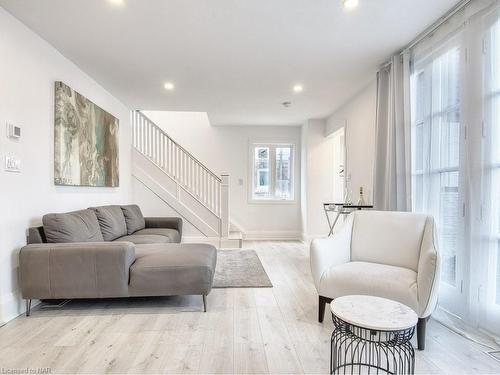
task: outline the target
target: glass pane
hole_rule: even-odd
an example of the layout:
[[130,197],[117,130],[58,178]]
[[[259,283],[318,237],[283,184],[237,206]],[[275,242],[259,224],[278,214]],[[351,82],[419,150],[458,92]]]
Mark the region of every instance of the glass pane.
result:
[[441,168],[458,167],[459,163],[459,152],[460,130],[460,118],[458,111],[454,111],[444,115],[443,117],[439,119],[440,129],[440,138],[439,142],[440,148],[440,156],[439,167]]
[[496,259],[497,257],[496,277],[496,290],[495,303],[498,305],[500,305],[500,241],[498,241],[498,245],[497,254]]
[[423,195],[424,197],[424,176],[422,175],[415,175],[413,178],[413,210],[417,212],[424,212]]
[[492,161],[493,163],[500,164],[500,147],[497,145],[500,145],[500,91],[496,96],[492,98],[491,106],[492,134]]
[[492,28],[491,37],[491,45],[493,49],[491,56],[491,68],[492,66],[491,72],[492,76],[491,82],[492,90],[490,91],[497,92],[500,90],[500,21],[497,21]]
[[275,193],[277,199],[291,199],[291,149],[290,145],[285,147],[276,147],[276,189]]
[[425,90],[424,70],[418,74],[416,81],[416,88],[415,107],[416,105],[415,112],[415,123],[419,123],[423,122],[424,118],[425,110],[424,106],[425,98],[424,94]]
[[262,147],[258,146],[260,147],[255,147],[254,158],[254,190],[253,192],[254,198],[270,198],[269,166],[270,151],[269,147]]
[[414,154],[415,159],[414,163],[416,172],[417,171],[421,171],[423,170],[424,162],[424,151],[423,153],[424,147],[424,124],[420,124],[416,126],[415,130],[415,134],[414,147],[415,147]]
[[444,111],[448,110],[452,107],[456,107],[460,102],[460,47],[456,47],[449,50],[436,59],[433,64],[432,77],[433,101],[433,114],[440,114]]
[[439,216],[438,220],[439,244],[442,255],[442,280],[451,285],[455,285],[456,279],[456,268],[459,227],[459,217],[461,216],[459,210],[459,191],[458,186],[459,176],[459,172],[448,172],[440,174],[440,179]]

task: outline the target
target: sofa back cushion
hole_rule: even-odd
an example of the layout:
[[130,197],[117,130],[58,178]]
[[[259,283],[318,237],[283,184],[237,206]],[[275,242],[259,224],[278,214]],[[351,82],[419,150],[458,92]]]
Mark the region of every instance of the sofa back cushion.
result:
[[112,241],[120,237],[127,235],[127,229],[124,215],[120,206],[116,205],[109,205],[107,206],[93,207],[89,208],[94,211],[96,215],[101,229],[102,235],[105,241]]
[[351,248],[351,257],[352,261],[359,261],[376,263],[401,267],[417,271],[421,247],[427,216],[422,214],[403,212],[373,211],[359,211],[354,213]]
[[124,215],[127,229],[127,234],[130,235],[134,233],[139,230],[145,229],[145,219],[138,205],[126,205],[121,207],[122,211]]
[[47,242],[52,243],[90,242],[98,242],[103,241],[103,238],[96,214],[91,210],[87,209],[65,213],[53,213],[44,215],[42,219],[43,227]]

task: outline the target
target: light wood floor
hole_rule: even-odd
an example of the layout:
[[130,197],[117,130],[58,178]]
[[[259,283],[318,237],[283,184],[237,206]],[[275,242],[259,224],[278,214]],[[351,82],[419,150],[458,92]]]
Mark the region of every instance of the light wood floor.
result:
[[[208,313],[200,312],[202,298],[197,296],[153,299],[74,301],[62,308],[35,309],[31,317],[19,317],[0,328],[0,374],[5,369],[50,368],[52,373],[318,373],[327,373],[329,366],[329,345],[332,323],[327,317],[324,324],[317,323],[317,296],[311,280],[307,246],[298,242],[255,242],[245,244],[246,248],[256,249],[273,283],[275,288],[259,289],[214,289],[208,297]],[[455,334],[431,319],[426,351],[417,353],[417,373],[500,373],[500,363],[485,354],[485,349]]]

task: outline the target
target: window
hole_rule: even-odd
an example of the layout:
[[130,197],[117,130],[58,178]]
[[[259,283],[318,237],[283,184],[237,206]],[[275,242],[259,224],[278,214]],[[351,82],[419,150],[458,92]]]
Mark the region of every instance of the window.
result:
[[290,201],[294,199],[293,194],[293,159],[294,147],[290,144],[253,144],[251,147],[251,159],[252,163],[251,168],[252,173],[251,186],[251,200],[260,201]]
[[461,85],[462,49],[460,32],[435,48],[429,53],[419,56],[413,60],[413,71],[411,79],[412,117],[412,197],[413,211],[431,214],[436,219],[438,244],[441,254],[441,273],[440,304],[447,310],[460,314],[463,304],[463,275],[462,268],[466,261],[463,251],[464,246],[463,229],[464,228],[462,186],[464,167],[461,157],[461,151],[464,146],[461,134]]
[[[488,231],[490,259],[493,266],[490,273],[490,279],[488,283],[491,287],[488,308],[500,309],[500,145],[500,25],[500,21],[495,13],[490,27],[487,30],[485,37],[485,72],[484,76],[485,130],[485,155],[484,178],[486,185],[483,195],[490,197],[491,207],[490,217],[488,223]],[[486,212],[489,207],[485,207]]]
[[413,106],[412,121],[412,173],[413,211],[432,213],[437,220],[439,243],[442,253],[442,281],[452,286],[457,286],[457,253],[460,229],[460,197],[459,193],[460,167],[460,54],[460,46],[451,43],[438,54],[427,58],[417,64],[412,79]]

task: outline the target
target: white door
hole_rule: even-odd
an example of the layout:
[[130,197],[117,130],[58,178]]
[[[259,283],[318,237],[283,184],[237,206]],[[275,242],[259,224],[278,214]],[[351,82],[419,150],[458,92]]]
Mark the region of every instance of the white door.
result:
[[344,201],[345,179],[346,172],[345,167],[345,133],[344,126],[331,135],[333,147],[333,156],[334,154],[333,163],[334,174],[333,195],[333,199],[335,203],[340,203]]

